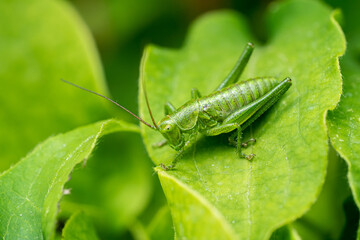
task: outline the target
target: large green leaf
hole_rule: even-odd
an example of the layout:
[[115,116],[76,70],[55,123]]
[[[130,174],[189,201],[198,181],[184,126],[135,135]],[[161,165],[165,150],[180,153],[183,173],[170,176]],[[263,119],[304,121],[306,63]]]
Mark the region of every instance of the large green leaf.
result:
[[42,0],[28,1],[14,0],[14,1],[0,1],[0,80],[2,92],[0,96],[0,147],[0,171],[4,170],[31,150],[39,142],[51,135],[70,130],[80,125],[97,121],[106,118],[105,109],[103,102],[60,81],[63,78],[100,92],[106,92],[103,80],[103,75],[93,41],[90,37],[87,28],[71,7],[64,1],[46,1]]
[[341,67],[343,78],[343,92],[338,106],[334,111],[330,111],[327,119],[328,123],[330,140],[335,149],[348,164],[348,179],[356,204],[360,209],[360,57],[360,30],[358,24],[360,17],[358,13],[360,6],[360,1],[353,1],[346,1],[336,2],[337,6],[339,3],[344,13],[344,29],[348,42],[348,49],[345,56],[341,60]]
[[[189,152],[180,160],[174,171],[163,171],[157,167],[158,174],[169,203],[177,236],[181,239],[186,238],[206,239],[214,236],[218,239],[261,239],[270,237],[272,231],[302,215],[315,200],[319,193],[325,178],[328,145],[325,118],[327,111],[335,107],[339,99],[341,91],[341,81],[338,60],[345,50],[345,41],[341,30],[334,18],[330,9],[316,1],[284,1],[270,7],[268,21],[269,39],[265,45],[255,44],[255,51],[241,79],[263,76],[272,76],[282,79],[288,76],[293,79],[293,86],[275,105],[245,132],[245,138],[255,137],[258,142],[244,153],[255,153],[256,157],[250,162],[237,157],[234,149],[227,144],[227,136],[211,137],[200,137]],[[254,40],[241,16],[234,12],[224,11],[206,15],[195,23],[183,48],[177,51],[150,46],[145,51],[143,79],[147,82],[147,89],[151,106],[156,119],[161,119],[163,115],[163,104],[169,100],[176,106],[184,104],[190,97],[191,88],[197,87],[204,96],[211,93],[218,85],[231,69],[246,43]],[[153,149],[152,144],[162,140],[162,135],[143,126],[142,132],[149,154],[156,164],[170,164],[176,152],[168,147]],[[139,95],[142,116],[150,121],[142,94]],[[205,225],[207,230],[203,231]]]
[[[351,27],[352,22],[347,21],[346,33],[349,33],[349,49],[346,54],[341,60],[341,66],[343,77],[343,92],[340,103],[334,111],[329,112],[328,121],[330,138],[334,147],[347,162],[349,167],[349,181],[357,204],[360,208],[360,122],[360,62],[358,57],[360,53],[360,48],[355,44],[359,44],[360,37],[360,31],[358,26]],[[359,1],[353,1],[351,5],[350,0],[345,12],[352,15],[348,17],[345,13],[345,19],[350,20],[360,21],[360,17],[358,13],[349,11],[351,9],[359,9],[360,5]]]
[[75,165],[83,161],[88,158],[94,148],[99,137],[105,134],[117,131],[125,131],[138,132],[137,126],[114,120],[108,120],[83,127],[77,129],[70,132],[52,137],[40,144],[20,162],[0,176],[0,236],[4,239],[18,239],[22,238],[33,239],[49,239],[53,234],[55,223],[55,219],[57,212],[57,204],[62,195],[63,187]]

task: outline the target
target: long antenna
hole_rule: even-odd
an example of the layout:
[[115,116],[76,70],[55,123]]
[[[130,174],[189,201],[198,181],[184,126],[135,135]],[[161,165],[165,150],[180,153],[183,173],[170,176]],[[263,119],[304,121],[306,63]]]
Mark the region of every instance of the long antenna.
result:
[[144,64],[145,60],[147,57],[147,48],[144,52],[144,55],[141,62],[140,73],[140,77],[142,82],[143,88],[144,93],[148,110],[153,123],[156,129],[159,129],[158,125],[156,123],[152,114],[152,113],[148,99],[147,94],[146,88],[146,84],[145,82],[143,72],[144,74]]
[[156,129],[157,129],[157,126],[155,127],[145,121],[127,109],[113,100],[105,96],[93,91],[77,85],[71,82],[67,81],[63,79],[60,80],[62,81],[73,86],[81,89],[96,95],[106,99],[107,100],[111,102],[124,110],[133,116],[146,125],[151,128]]

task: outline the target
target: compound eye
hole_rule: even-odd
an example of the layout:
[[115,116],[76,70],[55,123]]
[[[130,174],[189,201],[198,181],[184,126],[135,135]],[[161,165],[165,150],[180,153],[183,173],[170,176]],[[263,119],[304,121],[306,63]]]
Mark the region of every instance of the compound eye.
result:
[[171,128],[171,124],[170,126],[169,124],[165,126],[165,128],[168,132]]

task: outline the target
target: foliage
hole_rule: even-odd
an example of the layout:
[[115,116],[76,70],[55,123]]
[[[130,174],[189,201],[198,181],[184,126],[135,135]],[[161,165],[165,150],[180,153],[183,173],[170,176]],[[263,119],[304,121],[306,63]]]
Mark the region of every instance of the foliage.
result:
[[[273,231],[280,226],[290,222],[304,214],[315,200],[324,182],[327,162],[327,138],[325,118],[327,110],[335,108],[341,92],[341,82],[338,60],[345,50],[345,42],[342,32],[333,17],[330,10],[315,2],[301,1],[292,1],[272,6],[268,17],[269,39],[266,45],[257,47],[242,79],[260,76],[275,76],[279,78],[292,77],[293,86],[270,111],[250,128],[245,134],[246,138],[254,137],[259,141],[245,153],[256,153],[256,158],[250,162],[239,160],[233,148],[228,146],[226,138],[201,138],[181,160],[174,171],[165,172],[158,168],[158,174],[171,209],[176,233],[179,238],[199,238],[234,239],[238,238],[259,239],[268,238]],[[246,42],[253,39],[242,18],[237,14],[230,12],[220,12],[203,16],[192,28],[185,45],[179,52],[150,46],[146,51],[144,59],[145,69],[144,75],[150,100],[156,119],[161,119],[162,104],[168,100],[178,106],[188,99],[191,88],[196,87],[205,95],[210,93],[228,73]],[[144,140],[151,157],[156,164],[167,163],[174,157],[175,152],[168,148],[154,150],[150,145],[161,140],[161,135],[143,127]],[[146,106],[140,100],[142,116],[148,116]],[[201,226],[210,226],[206,232],[202,231]],[[327,48],[320,47],[326,43]],[[333,86],[326,88],[320,86]]]
[[[68,133],[59,135],[48,139],[37,147],[16,165],[7,171],[3,173],[0,179],[1,193],[0,201],[1,211],[1,232],[4,238],[13,239],[18,239],[24,236],[30,239],[50,238],[54,233],[54,229],[57,210],[57,203],[60,199],[63,193],[63,186],[68,179],[68,177],[75,165],[87,159],[91,153],[95,146],[96,142],[102,135],[117,131],[138,131],[136,126],[112,120],[97,123],[84,127],[78,128]],[[58,150],[54,153],[53,148]]]
[[[360,31],[356,23],[360,21],[357,11],[360,7],[356,0],[328,3],[343,10],[343,15],[318,1],[290,0],[270,3],[265,14],[259,2],[245,2],[238,5],[247,17],[231,10],[223,10],[205,14],[193,23],[182,48],[174,49],[152,45],[146,47],[143,59],[144,71],[140,77],[139,105],[141,117],[151,122],[143,95],[142,80],[145,80],[151,107],[157,121],[164,116],[163,105],[168,100],[178,107],[190,99],[190,90],[196,86],[204,96],[211,93],[231,69],[246,43],[250,41],[255,43],[255,50],[240,80],[262,76],[273,76],[280,79],[291,77],[294,85],[279,101],[245,131],[245,139],[256,137],[257,143],[246,149],[245,153],[255,153],[256,157],[250,162],[238,158],[233,147],[228,145],[226,135],[211,137],[198,136],[198,140],[179,162],[175,170],[165,171],[158,167],[153,170],[142,146],[141,137],[154,164],[170,163],[176,152],[168,147],[153,149],[152,144],[162,140],[162,136],[153,130],[127,122],[129,118],[125,113],[116,113],[113,107],[103,104],[100,99],[60,82],[60,77],[108,96],[99,58],[87,27],[67,2],[36,0],[28,3],[16,0],[0,2],[0,77],[4,91],[1,95],[0,169],[5,171],[0,176],[0,238],[10,239],[171,239],[174,235],[178,239],[354,239],[358,221],[357,208],[348,211],[343,206],[352,201],[351,192],[359,208],[360,179],[358,162],[360,134],[359,94],[360,74],[359,69]],[[137,107],[134,98],[137,82],[128,80],[128,76],[135,79],[138,66],[136,45],[143,41],[140,31],[152,31],[151,39],[163,39],[159,43],[164,44],[168,39],[173,42],[167,46],[178,45],[181,33],[174,30],[174,16],[190,19],[187,10],[199,13],[201,8],[193,2],[178,4],[160,0],[138,0],[130,5],[111,1],[93,2],[85,6],[79,1],[73,2],[85,16],[96,38],[111,92],[132,110]],[[129,48],[130,60],[112,50]],[[345,53],[345,37],[337,21],[342,24],[348,43],[346,55],[338,60]],[[170,19],[167,26],[156,23],[162,17]],[[343,158],[349,167],[348,180],[346,180],[346,166],[336,152]],[[130,69],[122,78],[118,76],[120,69]],[[98,121],[117,114],[122,120],[111,119]],[[102,14],[115,24],[101,20]],[[98,18],[88,20],[99,11]],[[246,18],[253,19],[250,28]],[[162,191],[155,176],[160,179]],[[210,8],[204,4],[203,12]]]

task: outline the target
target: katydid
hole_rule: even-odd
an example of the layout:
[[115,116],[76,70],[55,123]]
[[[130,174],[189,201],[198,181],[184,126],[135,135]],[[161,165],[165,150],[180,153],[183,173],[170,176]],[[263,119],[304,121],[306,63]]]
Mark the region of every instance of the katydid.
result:
[[165,170],[173,169],[182,155],[196,140],[197,132],[207,136],[212,136],[235,131],[229,138],[229,142],[235,145],[239,157],[251,160],[256,154],[246,155],[240,151],[242,147],[246,147],[249,142],[255,142],[255,139],[251,139],[247,142],[242,143],[242,131],[252,123],[277,101],[290,87],[292,83],[290,78],[286,78],[281,81],[271,77],[260,77],[251,79],[237,83],[237,82],[247,63],[254,49],[253,44],[248,43],[232,71],[210,95],[202,97],[199,91],[194,88],[191,93],[192,99],[177,109],[169,101],[165,105],[165,117],[156,124],[152,114],[147,96],[144,79],[143,82],[146,102],[153,125],[151,125],[122,106],[114,101],[104,96],[66,81],[63,81],[107,99],[128,112],[149,127],[160,132],[164,136],[165,140],[155,145],[161,147],[167,144],[178,152],[172,161],[171,165],[167,166],[161,163],[160,166]]

